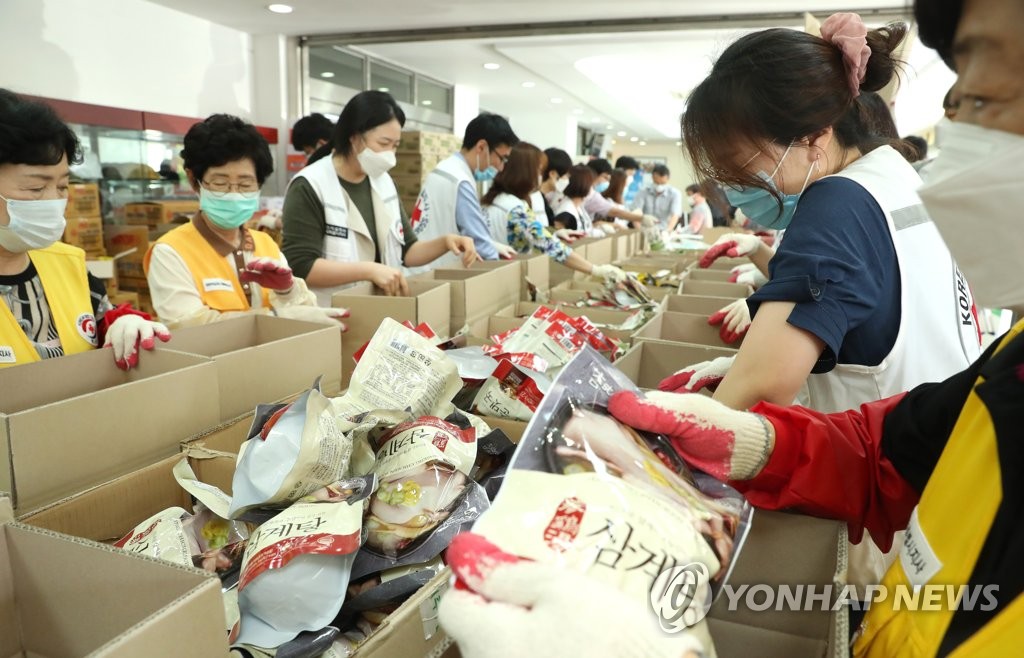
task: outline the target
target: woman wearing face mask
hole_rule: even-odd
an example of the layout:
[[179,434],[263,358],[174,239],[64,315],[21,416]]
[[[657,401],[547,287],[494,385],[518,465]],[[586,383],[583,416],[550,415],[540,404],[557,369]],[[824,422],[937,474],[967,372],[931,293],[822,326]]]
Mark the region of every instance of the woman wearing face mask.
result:
[[432,240],[418,240],[399,201],[398,192],[388,172],[394,166],[405,118],[403,111],[388,93],[368,90],[355,96],[345,106],[335,128],[333,157],[322,159],[300,171],[292,181],[286,193],[283,214],[283,249],[296,271],[314,291],[321,304],[329,305],[332,293],[358,281],[370,281],[389,295],[409,295],[408,285],[400,268],[423,266],[450,252],[459,256],[467,266],[477,258],[472,239],[447,234]]
[[582,165],[575,165],[568,171],[568,182],[562,194],[553,204],[553,226],[557,229],[565,229],[585,233],[593,228],[593,222],[585,207],[585,200],[593,191],[594,173],[589,167]]
[[[555,261],[577,271],[616,282],[625,279],[625,272],[612,265],[595,266],[559,240],[558,230],[554,236],[537,220],[530,203],[531,194],[539,188],[541,172],[546,168],[546,157],[539,148],[529,143],[520,142],[510,150],[509,158],[502,171],[497,175],[491,188],[481,201],[488,216],[492,238],[497,244],[499,251],[509,250],[513,255],[517,253],[528,254],[534,251],[542,252]],[[564,238],[572,237],[563,228]]]
[[540,192],[544,200],[547,217],[547,226],[552,226],[554,218],[553,205],[558,202],[569,182],[568,174],[574,163],[568,153],[561,149],[551,147],[544,150],[546,161],[545,169],[542,173],[542,179],[540,187]]
[[111,346],[116,365],[124,370],[138,364],[138,348],[152,349],[157,339],[165,341],[171,337],[165,326],[124,305],[112,309],[103,282],[87,272],[83,250],[60,242],[65,226],[64,212],[68,195],[69,165],[80,161],[79,141],[73,131],[46,105],[26,100],[0,88],[0,301],[0,369],[91,350],[101,345]]
[[274,241],[264,232],[247,230],[244,225],[258,209],[260,188],[273,169],[269,145],[253,126],[234,116],[219,114],[193,125],[185,136],[182,156],[189,181],[200,197],[200,210],[190,222],[167,233],[151,247],[144,261],[154,307],[161,318],[171,326],[195,326],[251,313],[275,315],[339,326],[339,319],[348,315],[344,309],[320,308],[302,280],[295,277]]

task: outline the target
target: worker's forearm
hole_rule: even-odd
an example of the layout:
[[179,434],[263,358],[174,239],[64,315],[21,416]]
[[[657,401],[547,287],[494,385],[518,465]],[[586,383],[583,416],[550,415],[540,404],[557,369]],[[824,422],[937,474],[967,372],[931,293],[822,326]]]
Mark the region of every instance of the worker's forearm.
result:
[[674,231],[679,221],[679,215],[672,215],[668,218],[668,222],[667,224],[669,233],[670,232]]
[[643,213],[638,211],[630,211],[620,207],[613,207],[608,211],[607,216],[632,221],[642,221]]
[[345,263],[319,258],[314,263],[305,279],[308,286],[312,288],[327,288],[370,279],[370,277],[366,263]]
[[564,265],[575,271],[577,271],[587,275],[591,274],[594,266],[585,258],[576,252],[575,251],[565,260]]
[[420,267],[428,264],[447,253],[446,236],[442,236],[431,240],[419,240],[407,250],[404,260],[405,267]]

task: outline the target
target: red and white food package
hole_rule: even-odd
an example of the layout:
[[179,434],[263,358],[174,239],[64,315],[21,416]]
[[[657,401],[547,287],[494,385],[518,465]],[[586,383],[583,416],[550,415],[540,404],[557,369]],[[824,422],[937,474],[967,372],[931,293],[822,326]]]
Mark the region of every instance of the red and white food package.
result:
[[252,534],[244,557],[239,585],[239,607],[241,619],[236,643],[271,649],[291,640],[303,631],[314,631],[326,627],[340,611],[348,584],[353,560],[360,545],[363,506],[359,501],[339,497],[327,500],[297,502],[261,526]]
[[198,543],[186,530],[184,523],[192,517],[187,511],[179,507],[173,507],[162,511],[145,520],[113,545],[133,553],[141,554],[189,567],[193,566],[192,556],[202,552]]
[[478,413],[494,417],[528,421],[532,418],[544,395],[550,386],[550,381],[539,373],[531,373],[506,360],[501,360],[492,374],[483,385],[478,393],[474,402],[474,410]]
[[300,396],[294,403],[280,409],[260,426],[250,429],[251,438],[242,445],[232,483],[233,496],[228,517],[234,518],[254,507],[292,502],[343,477],[348,471],[353,446],[337,421],[330,401],[314,388]]

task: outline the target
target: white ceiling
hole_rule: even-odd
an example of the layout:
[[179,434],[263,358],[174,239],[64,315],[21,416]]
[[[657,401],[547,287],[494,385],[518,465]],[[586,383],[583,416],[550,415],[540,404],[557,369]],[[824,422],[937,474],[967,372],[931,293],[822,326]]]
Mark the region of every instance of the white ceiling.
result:
[[[389,35],[385,43],[363,43],[358,49],[439,80],[480,90],[480,107],[512,117],[542,113],[554,120],[576,119],[580,125],[596,128],[619,139],[654,140],[678,139],[678,119],[689,91],[705,77],[715,57],[734,39],[752,29],[739,22],[727,28],[696,28],[666,32],[623,32],[616,34],[568,34],[483,38],[446,41],[399,42]],[[536,24],[540,35],[544,22],[630,19],[664,17],[744,15],[812,11],[821,18],[836,10],[905,9],[906,0],[562,0],[386,0],[375,2],[344,0],[281,0],[295,7],[293,14],[277,15],[265,9],[270,0],[149,0],[156,3],[247,32],[298,35],[358,33],[488,25]],[[777,25],[802,29],[803,23],[779,18]],[[500,63],[499,70],[484,70],[483,63]],[[523,82],[535,83],[524,89]]]

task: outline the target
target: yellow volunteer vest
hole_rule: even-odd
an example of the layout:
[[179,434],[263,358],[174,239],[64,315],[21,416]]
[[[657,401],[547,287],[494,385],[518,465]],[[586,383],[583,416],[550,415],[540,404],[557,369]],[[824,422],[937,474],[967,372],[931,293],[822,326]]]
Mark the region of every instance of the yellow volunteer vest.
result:
[[[922,495],[908,529],[908,541],[901,550],[901,557],[889,569],[881,583],[888,590],[888,600],[872,604],[866,615],[861,635],[854,647],[854,656],[869,658],[891,657],[930,658],[936,655],[953,617],[955,606],[946,605],[943,597],[941,609],[911,610],[905,605],[897,611],[893,603],[895,589],[925,583],[958,586],[969,581],[1002,498],[1002,492],[995,430],[987,408],[973,390],[963,408],[952,434]],[[998,615],[949,655],[954,658],[999,658],[1018,654],[1024,646],[1024,596],[1011,601],[1000,601],[1002,607]],[[1023,320],[1004,337],[997,351],[1024,331]],[[903,565],[910,562],[912,571],[922,574],[910,579]],[[972,501],[966,510],[963,501]],[[983,595],[978,597],[981,604],[986,600]]]
[[[39,276],[51,315],[65,354],[72,354],[94,349],[97,343],[97,328],[92,306],[84,253],[81,249],[58,242],[44,249],[28,251],[28,255]],[[0,368],[38,361],[40,356],[6,304],[0,302]]]
[[[250,309],[249,300],[245,294],[234,267],[210,245],[192,223],[181,226],[164,235],[156,244],[162,243],[171,246],[181,256],[194,280],[197,290],[205,305],[217,311],[242,311]],[[250,231],[254,244],[254,256],[280,259],[281,253],[271,236],[259,231]],[[271,308],[268,289],[262,289],[262,307]],[[148,276],[152,245],[144,258],[144,269]]]

